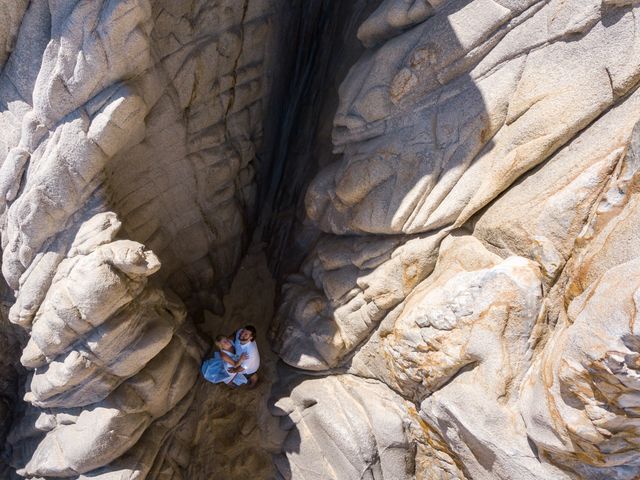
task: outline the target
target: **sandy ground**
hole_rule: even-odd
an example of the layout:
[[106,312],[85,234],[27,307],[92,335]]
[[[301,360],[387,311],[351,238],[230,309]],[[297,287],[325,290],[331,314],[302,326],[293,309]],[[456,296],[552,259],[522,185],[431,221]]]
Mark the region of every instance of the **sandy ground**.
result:
[[261,357],[258,385],[253,389],[244,388],[232,389],[223,384],[211,384],[201,379],[196,385],[197,392],[194,404],[199,418],[193,444],[192,456],[186,478],[190,480],[202,480],[223,479],[227,480],[268,479],[276,478],[269,450],[276,447],[278,441],[271,432],[278,430],[267,410],[267,401],[275,375],[275,365],[277,358],[267,343],[266,334],[273,315],[275,284],[267,268],[265,257],[259,247],[252,247],[244,259],[228,294],[224,299],[225,313],[222,317],[207,313],[203,330],[212,339],[219,334],[228,334],[245,325],[252,324],[258,329],[258,345]]

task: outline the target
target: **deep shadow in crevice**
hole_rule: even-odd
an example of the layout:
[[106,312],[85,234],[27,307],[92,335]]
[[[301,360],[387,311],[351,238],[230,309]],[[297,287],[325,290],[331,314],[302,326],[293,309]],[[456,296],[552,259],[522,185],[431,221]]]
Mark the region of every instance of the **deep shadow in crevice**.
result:
[[274,90],[267,118],[275,118],[279,121],[265,121],[265,142],[258,180],[259,191],[257,204],[261,207],[257,224],[257,236],[265,243],[270,268],[277,279],[296,270],[316,239],[319,232],[305,220],[304,197],[308,185],[320,169],[338,159],[332,152],[331,132],[332,120],[338,105],[338,88],[351,66],[364,50],[355,35],[359,26],[382,0],[357,0],[349,3],[332,0],[293,0],[295,4],[289,26],[283,32],[287,62],[277,86]]

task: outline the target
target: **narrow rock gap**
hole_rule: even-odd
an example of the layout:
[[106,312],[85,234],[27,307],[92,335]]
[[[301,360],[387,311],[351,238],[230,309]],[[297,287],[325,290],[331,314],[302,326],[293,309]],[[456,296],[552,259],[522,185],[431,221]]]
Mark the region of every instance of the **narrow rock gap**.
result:
[[290,67],[287,81],[281,83],[283,91],[273,97],[277,99],[272,107],[280,119],[267,137],[266,159],[259,176],[259,189],[258,204],[263,206],[258,218],[256,236],[265,243],[270,267],[278,279],[297,268],[308,248],[308,243],[303,247],[295,243],[292,236],[301,234],[310,244],[319,232],[305,223],[304,194],[309,183],[320,168],[336,160],[332,151],[331,132],[320,130],[322,126],[330,125],[337,106],[337,89],[348,70],[364,49],[355,37],[357,28],[367,15],[379,4],[381,0],[360,0],[353,2],[339,2],[331,0],[321,0],[313,2],[299,2],[299,21],[289,30],[296,32]]
[[[357,26],[380,1],[337,2],[333,0],[306,1],[298,0],[285,22],[281,41],[285,44],[280,76],[276,78],[267,118],[274,119],[265,123],[265,145],[257,155],[258,210],[254,221],[256,226],[249,234],[253,239],[224,300],[224,314],[220,316],[205,312],[204,333],[210,340],[220,333],[227,334],[249,323],[257,327],[261,361],[260,380],[257,389],[237,391],[201,380],[197,385],[196,399],[198,423],[193,448],[193,456],[187,474],[192,479],[223,478],[244,473],[249,478],[271,478],[275,475],[270,454],[279,448],[278,421],[268,412],[267,401],[271,393],[271,386],[284,366],[277,366],[278,358],[270,349],[270,343],[267,337],[279,287],[277,281],[297,268],[308,245],[291,255],[292,234],[296,229],[305,228],[303,205],[306,186],[321,166],[335,160],[331,150],[330,132],[319,130],[321,123],[329,123],[337,107],[337,88],[351,64],[362,50],[355,36]],[[356,48],[339,63],[335,62],[337,50],[344,48],[345,38]],[[310,231],[310,238],[318,234]]]

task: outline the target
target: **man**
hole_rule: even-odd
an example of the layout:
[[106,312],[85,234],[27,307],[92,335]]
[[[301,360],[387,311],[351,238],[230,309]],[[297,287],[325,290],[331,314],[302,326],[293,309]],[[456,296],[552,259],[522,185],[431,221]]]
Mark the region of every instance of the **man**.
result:
[[242,363],[232,371],[244,374],[249,380],[249,386],[254,387],[258,380],[257,371],[260,365],[260,357],[256,341],[256,329],[253,325],[248,325],[243,328],[238,329],[234,335],[234,347],[237,355],[243,355]]

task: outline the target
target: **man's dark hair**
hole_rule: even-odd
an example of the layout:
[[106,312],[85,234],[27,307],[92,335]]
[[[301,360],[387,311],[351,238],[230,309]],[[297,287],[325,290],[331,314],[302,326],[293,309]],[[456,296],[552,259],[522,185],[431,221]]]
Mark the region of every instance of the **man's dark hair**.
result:
[[215,343],[218,343],[224,339],[227,338],[229,338],[224,335],[217,335],[215,339]]
[[252,334],[252,341],[255,341],[257,333],[256,328],[252,325],[247,325],[243,328],[246,330],[250,331]]

